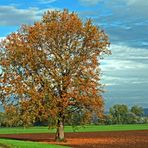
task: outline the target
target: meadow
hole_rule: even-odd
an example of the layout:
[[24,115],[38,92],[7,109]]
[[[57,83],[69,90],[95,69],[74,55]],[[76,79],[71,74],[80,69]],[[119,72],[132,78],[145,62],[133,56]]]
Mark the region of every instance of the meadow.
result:
[[[137,130],[148,130],[148,124],[127,124],[125,125],[92,125],[78,126],[74,127],[70,126],[65,126],[65,127],[64,131],[67,132],[89,132],[106,131],[116,131]],[[48,127],[44,126],[37,126],[35,127],[31,127],[25,128],[21,127],[7,128],[0,128],[0,134],[13,134],[30,133],[55,133],[56,131],[56,129],[48,129]]]
[[0,139],[0,148],[39,148],[43,147],[44,148],[68,148],[65,146],[55,145],[49,144],[45,144],[37,142],[23,141],[18,140],[4,139]]
[[[126,125],[94,125],[78,126],[74,128],[70,126],[65,126],[65,132],[67,133],[74,132],[72,133],[87,132],[101,132],[118,131],[133,131],[137,130],[141,131],[148,130],[148,124],[130,124]],[[7,139],[0,138],[0,148],[37,148],[43,147],[44,148],[58,148],[62,147],[64,148],[65,146],[54,145],[50,144],[45,144],[37,142],[33,142],[17,140]],[[0,134],[22,134],[29,133],[27,134],[40,133],[50,133],[52,134],[56,132],[56,129],[48,129],[48,127],[38,126],[40,127],[33,127],[25,128],[21,127],[13,128],[0,128]]]

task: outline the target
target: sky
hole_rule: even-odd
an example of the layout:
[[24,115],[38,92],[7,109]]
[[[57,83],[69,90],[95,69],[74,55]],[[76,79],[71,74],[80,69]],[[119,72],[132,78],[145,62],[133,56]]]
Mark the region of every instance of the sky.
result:
[[104,30],[109,37],[111,43],[110,50],[112,51],[112,55],[106,57],[101,61],[102,79],[102,83],[105,84],[104,89],[107,91],[103,94],[104,98],[106,111],[110,107],[115,104],[126,104],[130,106],[139,105],[144,107],[148,107],[148,0],[29,0],[0,0],[0,40],[4,38],[9,34],[18,30],[21,24],[33,24],[34,21],[38,21],[46,10],[62,10],[65,8],[75,12],[80,16],[83,21],[89,18],[91,18],[94,24],[100,27]]

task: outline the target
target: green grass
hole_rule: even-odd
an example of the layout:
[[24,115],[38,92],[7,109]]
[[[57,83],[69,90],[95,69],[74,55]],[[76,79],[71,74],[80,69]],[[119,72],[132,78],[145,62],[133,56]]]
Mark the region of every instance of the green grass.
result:
[[[132,130],[148,130],[148,124],[131,124],[127,125],[87,125],[84,127],[78,127],[77,133],[78,132],[87,132],[104,131],[115,131]],[[32,127],[28,128],[24,128],[26,129],[22,128],[0,128],[0,134],[10,134],[27,133],[55,133],[55,131],[57,130],[53,129],[48,130],[48,127]],[[65,132],[73,132],[73,128],[70,126],[66,126],[65,128]]]
[[[78,132],[90,132],[105,131],[119,131],[134,130],[148,130],[148,124],[132,124],[128,125],[88,125],[84,127],[78,127],[77,133]],[[73,131],[72,127],[68,126],[65,128],[65,132],[73,132]]]
[[68,148],[68,147],[56,145],[46,144],[41,143],[37,142],[22,141],[18,140],[3,139],[0,139],[0,148],[43,148],[41,147],[46,148]]
[[[135,130],[148,130],[148,124],[131,124],[127,125],[87,125],[84,127],[80,127],[79,125],[77,132],[88,132],[105,131],[118,131]],[[56,145],[45,144],[34,142],[22,141],[18,140],[4,139],[0,139],[0,148],[35,148],[42,148],[40,147],[48,148],[64,148],[64,146],[60,146]],[[57,130],[53,129],[48,130],[48,127],[31,127],[29,128],[0,128],[0,134],[10,134],[27,133],[55,133],[55,131]],[[65,128],[65,132],[73,132],[73,128],[70,126],[66,126]]]

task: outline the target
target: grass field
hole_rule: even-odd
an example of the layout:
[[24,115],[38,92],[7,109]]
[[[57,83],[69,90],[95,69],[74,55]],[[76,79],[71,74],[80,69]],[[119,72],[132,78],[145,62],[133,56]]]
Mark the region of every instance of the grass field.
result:
[[[76,133],[77,132],[87,132],[104,131],[115,131],[132,130],[148,130],[148,124],[131,124],[127,125],[89,125],[82,127],[77,127]],[[48,127],[31,127],[29,128],[0,128],[0,134],[10,134],[27,133],[55,133],[55,131],[57,130],[53,129],[48,130]],[[70,126],[66,126],[65,128],[65,132],[74,132],[73,128]]]
[[25,141],[15,140],[4,139],[0,139],[0,148],[42,148],[40,147],[47,148],[68,148],[64,146],[54,145],[49,144],[45,144],[34,142]]
[[[137,130],[148,130],[148,124],[133,124],[129,125],[87,125],[83,127],[78,126],[76,132],[88,132],[105,131],[120,131]],[[22,141],[18,140],[4,139],[0,139],[0,148],[34,148],[38,148],[42,147],[47,148],[64,148],[64,146],[55,145],[39,143],[35,142]],[[38,127],[22,128],[18,127],[20,128],[0,128],[0,134],[10,134],[33,133],[56,133],[54,132],[57,130],[53,129],[48,130],[48,127]],[[70,126],[65,126],[65,132],[74,132],[73,128]]]

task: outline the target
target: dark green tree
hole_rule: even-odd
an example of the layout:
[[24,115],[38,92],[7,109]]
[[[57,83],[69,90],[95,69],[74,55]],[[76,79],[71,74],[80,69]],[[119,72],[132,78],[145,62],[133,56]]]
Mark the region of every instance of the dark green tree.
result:
[[115,124],[126,124],[127,122],[128,109],[127,105],[122,104],[120,105],[121,104],[117,104],[115,105],[112,107],[111,107],[109,111],[111,116],[112,116],[112,121],[113,119],[112,123]]
[[142,107],[137,105],[133,105],[135,106],[132,106],[130,111],[136,115],[137,116],[142,116],[144,113],[144,111]]

